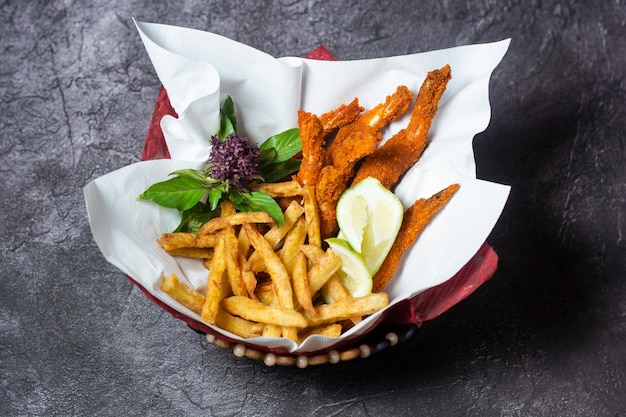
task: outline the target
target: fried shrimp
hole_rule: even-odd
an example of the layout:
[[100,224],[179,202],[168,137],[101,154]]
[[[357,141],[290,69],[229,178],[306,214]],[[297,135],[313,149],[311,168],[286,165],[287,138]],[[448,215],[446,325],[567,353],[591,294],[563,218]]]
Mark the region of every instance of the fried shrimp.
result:
[[335,211],[336,205],[340,195],[346,190],[354,173],[354,168],[357,163],[375,150],[382,139],[381,129],[402,115],[408,108],[413,97],[411,91],[405,86],[399,86],[392,95],[386,97],[386,101],[360,115],[355,121],[340,128],[335,138],[326,151],[326,164],[334,169],[321,171],[316,193],[319,202],[322,234],[324,238],[335,236],[338,230]]
[[370,176],[377,178],[386,188],[392,190],[405,172],[418,161],[426,147],[428,134],[433,119],[437,111],[439,102],[451,77],[451,72],[449,64],[440,69],[429,72],[418,93],[412,114],[407,128],[400,131],[365,159],[356,174],[352,184],[355,184]]
[[311,113],[300,110],[298,113],[298,121],[302,146],[302,161],[297,177],[298,181],[302,186],[313,185],[317,183],[320,170],[323,166],[324,144],[325,143],[322,124],[317,116]]
[[387,97],[386,101],[365,112],[353,122],[340,128],[334,140],[327,149],[327,162],[341,171],[344,177],[351,177],[354,166],[359,160],[373,152],[382,140],[381,129],[396,119],[407,110],[413,97],[412,92],[405,86],[399,86],[393,94]]
[[359,105],[358,97],[347,105],[343,104],[336,109],[330,111],[319,116],[319,119],[322,125],[324,132],[324,136],[326,136],[336,129],[344,126],[356,120],[365,109]]
[[316,198],[318,202],[320,222],[320,232],[322,239],[336,236],[338,232],[338,227],[336,215],[336,209],[339,198],[346,188],[345,180],[342,178],[341,174],[336,168],[331,165],[327,165],[322,169],[319,182],[316,187]]
[[459,188],[459,184],[453,184],[427,198],[417,199],[405,212],[400,230],[387,256],[373,278],[373,292],[378,292],[382,290],[393,276],[407,248],[413,244],[433,217],[443,208],[456,192]]

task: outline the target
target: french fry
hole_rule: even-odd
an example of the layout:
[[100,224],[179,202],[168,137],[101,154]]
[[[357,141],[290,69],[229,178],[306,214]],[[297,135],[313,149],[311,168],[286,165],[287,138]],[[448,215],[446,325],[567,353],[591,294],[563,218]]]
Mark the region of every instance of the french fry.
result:
[[294,327],[284,326],[282,328],[282,337],[293,340],[297,342],[298,340],[298,335],[297,331],[298,329]]
[[364,316],[369,315],[387,306],[389,302],[387,293],[379,292],[364,296],[341,301],[330,304],[323,304],[315,307],[316,315],[311,315],[305,312],[305,316],[309,326],[317,326],[329,323],[335,323],[340,321],[349,319],[355,316]]
[[279,255],[285,266],[289,274],[293,274],[293,267],[295,262],[296,256],[300,250],[300,246],[305,243],[307,235],[305,219],[301,216],[291,229],[285,238],[282,248],[278,252]]
[[220,302],[224,295],[224,281],[226,269],[225,250],[225,240],[222,235],[218,235],[216,243],[214,256],[210,264],[210,268],[204,305],[201,312],[201,316],[204,321],[210,324],[215,324]]
[[[257,281],[256,277],[253,272],[247,269],[246,270],[247,266],[243,265],[241,273],[242,273],[242,278],[249,297],[254,298],[255,288],[256,290]],[[245,261],[242,258],[242,265]]]
[[160,289],[189,309],[197,314],[201,314],[203,306],[206,298],[200,293],[192,288],[180,282],[176,274],[171,274],[164,278],[160,286]]
[[315,186],[304,186],[304,210],[307,227],[308,239],[309,244],[321,247],[321,240],[319,208],[317,202],[315,195]]
[[244,280],[239,254],[239,242],[232,227],[227,227],[222,234],[225,241],[225,257],[227,274],[232,291],[236,295],[248,295],[248,289]]
[[308,327],[299,333],[300,340],[304,340],[309,336],[315,334],[323,336],[331,337],[336,338],[340,336],[342,332],[342,325],[338,323],[333,323],[333,324],[318,326],[320,327]]
[[282,327],[274,324],[265,324],[263,328],[262,335],[264,337],[281,337],[282,335]]
[[[261,334],[265,337],[278,337],[282,336],[283,330],[281,326],[274,324],[264,324],[263,333]],[[274,293],[273,285],[268,285],[269,291],[264,298],[262,302],[265,305],[273,307],[279,307],[279,304],[277,298]]]
[[167,249],[167,253],[175,257],[181,257],[201,259],[211,259],[213,256],[213,249],[207,248],[184,247],[168,250]]
[[257,281],[256,277],[250,267],[247,257],[250,251],[251,245],[247,236],[247,235],[242,228],[239,232],[237,237],[238,241],[238,256],[239,256],[242,273],[242,278],[248,292],[248,295],[253,299]]
[[330,299],[334,302],[341,301],[352,298],[351,294],[343,284],[341,280],[336,273],[330,277],[321,289],[322,292],[326,299]]
[[157,241],[162,248],[168,252],[176,249],[193,247],[194,248],[214,248],[215,236],[213,235],[199,235],[195,233],[176,232],[174,233],[163,233]]
[[313,307],[312,296],[308,276],[307,258],[301,251],[296,257],[296,259],[293,270],[292,279],[293,289],[296,299],[305,311],[312,315],[316,314]]
[[255,298],[259,300],[262,303],[266,305],[272,305],[275,298],[273,291],[273,283],[270,281],[263,281],[265,282],[258,283],[255,290]]
[[220,203],[220,217],[227,217],[235,214],[236,212],[235,204],[228,200],[225,200]]
[[265,239],[275,248],[286,235],[300,216],[304,213],[304,209],[301,205],[294,201],[292,201],[285,211],[284,214],[284,223],[278,225],[274,225],[269,231],[264,234]]
[[248,338],[261,336],[263,328],[263,326],[258,323],[243,319],[243,318],[235,316],[219,308],[216,318],[216,325],[225,330],[244,338]]
[[303,190],[298,181],[293,180],[289,181],[274,183],[259,183],[254,186],[253,189],[255,191],[263,192],[273,197],[291,197],[300,196],[303,194]]
[[208,235],[229,226],[234,226],[252,223],[273,223],[274,221],[272,217],[266,212],[236,212],[238,213],[223,217],[217,217],[212,219],[207,222],[199,229],[198,234],[203,235]]
[[274,285],[275,291],[279,301],[279,306],[290,309],[294,308],[293,301],[293,293],[289,275],[280,258],[274,251],[271,246],[260,233],[259,231],[250,224],[244,224],[243,227],[252,245],[261,255]]
[[222,300],[221,304],[225,311],[251,321],[289,327],[303,328],[307,326],[307,321],[302,314],[290,308],[267,306],[259,302],[243,296],[232,296]]
[[341,266],[341,259],[329,247],[325,252],[316,246],[312,245],[301,245],[301,249],[306,256],[313,261],[313,266],[309,272],[309,280],[311,291],[313,294],[317,293],[330,278]]
[[238,236],[239,249],[240,255],[247,260],[251,245],[247,236],[247,235],[243,229],[240,229]]
[[[285,222],[279,225],[275,225],[268,231],[264,234],[264,238],[275,250],[279,244],[292,228],[295,222],[300,218],[304,211],[303,207],[293,200],[284,213]],[[259,252],[253,252],[248,259],[252,269],[258,271],[263,270],[260,263],[262,258]]]

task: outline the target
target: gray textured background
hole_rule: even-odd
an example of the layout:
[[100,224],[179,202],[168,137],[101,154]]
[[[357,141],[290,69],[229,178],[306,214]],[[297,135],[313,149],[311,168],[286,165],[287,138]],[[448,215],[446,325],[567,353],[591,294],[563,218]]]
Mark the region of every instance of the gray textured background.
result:
[[[620,1],[505,0],[461,1],[236,1],[181,0],[167,3],[143,0],[47,1],[0,0],[0,274],[0,415],[273,415],[626,416],[626,263],[624,255],[626,170],[624,163],[626,44],[626,6]],[[377,57],[512,38],[510,50],[492,77],[491,92],[493,111],[491,126],[475,140],[479,177],[513,185],[511,197],[489,241],[500,255],[500,267],[495,277],[464,302],[420,330],[413,339],[363,360],[306,369],[267,367],[214,346],[147,300],[119,271],[105,262],[91,238],[80,187],[92,179],[139,160],[159,83],[130,19],[144,20],[214,31],[277,56],[302,55],[321,43],[342,59]]]

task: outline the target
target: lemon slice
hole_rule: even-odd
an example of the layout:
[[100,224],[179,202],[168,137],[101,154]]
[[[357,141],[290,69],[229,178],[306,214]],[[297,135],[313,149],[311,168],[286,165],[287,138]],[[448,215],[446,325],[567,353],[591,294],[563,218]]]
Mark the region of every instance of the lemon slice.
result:
[[325,240],[333,250],[335,254],[339,256],[342,262],[342,266],[336,273],[342,281],[344,285],[353,297],[358,297],[370,294],[372,289],[372,276],[362,256],[351,247],[349,243],[345,240],[337,238],[329,238]]
[[404,212],[404,207],[395,194],[386,188],[376,179],[372,177],[368,177],[345,191],[338,201],[336,212],[340,230],[339,235],[346,240],[355,251],[361,254],[373,276],[384,260],[392,245],[397,235],[401,225]]

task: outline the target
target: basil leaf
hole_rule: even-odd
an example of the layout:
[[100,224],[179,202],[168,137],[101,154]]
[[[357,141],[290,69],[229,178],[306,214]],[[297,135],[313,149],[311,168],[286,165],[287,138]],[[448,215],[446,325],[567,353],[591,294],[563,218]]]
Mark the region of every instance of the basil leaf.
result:
[[138,197],[138,200],[150,200],[164,207],[175,208],[181,211],[188,210],[201,200],[206,190],[201,182],[185,177],[175,177],[168,180],[154,184]]
[[[300,138],[300,133],[298,128],[292,128],[269,138],[260,146],[260,150],[263,151],[272,148],[276,150],[276,155],[272,158],[271,162],[281,162],[285,161],[299,153],[302,149]],[[261,156],[259,157],[260,163],[264,162]],[[262,151],[260,155],[264,155]]]
[[207,186],[210,186],[218,182],[212,178],[208,177],[204,171],[197,170],[193,169],[181,169],[183,170],[178,170],[171,173],[170,175],[176,175],[181,177],[185,177],[190,179],[195,180]]
[[221,187],[217,187],[210,190],[209,191],[209,201],[210,209],[214,211],[217,207],[222,197],[223,193],[223,191]]
[[238,204],[233,202],[238,210],[243,211],[266,211],[277,223],[281,224],[285,222],[282,210],[276,201],[266,193],[253,191],[249,193],[242,193],[243,201]]
[[180,224],[173,232],[189,232],[194,233],[198,231],[202,225],[210,220],[213,214],[209,207],[205,203],[199,202],[191,208],[183,212]]
[[265,182],[277,182],[291,174],[298,171],[301,164],[300,160],[293,159],[289,159],[286,161],[282,162],[263,166],[259,166],[259,171]]
[[236,127],[237,123],[234,108],[234,104],[231,97],[227,96],[223,105],[220,111],[220,120],[219,137],[220,141],[224,141],[227,136],[236,132]]
[[[231,189],[231,190],[228,195],[228,199],[236,206],[234,207],[238,207],[243,204],[244,200],[245,200],[242,194],[234,189]],[[246,211],[252,211],[250,210],[245,210]],[[240,210],[240,211],[244,211],[244,210]]]
[[276,149],[272,147],[271,147],[264,149],[260,149],[258,160],[259,162],[259,166],[262,166],[271,164],[277,162],[278,157],[278,153]]

